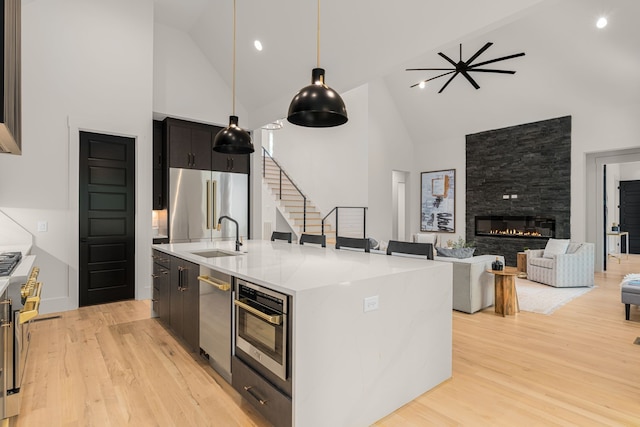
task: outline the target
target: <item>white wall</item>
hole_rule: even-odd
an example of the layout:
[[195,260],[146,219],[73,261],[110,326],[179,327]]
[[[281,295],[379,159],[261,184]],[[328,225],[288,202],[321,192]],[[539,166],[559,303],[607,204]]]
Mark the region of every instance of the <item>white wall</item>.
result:
[[[619,166],[620,176],[620,180],[625,181],[640,180],[640,162],[629,162],[631,163],[620,164]],[[640,140],[640,135],[638,139]]]
[[308,128],[297,126],[285,121],[285,127],[273,133],[273,156],[305,195],[325,214],[336,206],[368,206],[368,153],[367,104],[368,100],[367,86],[362,86],[341,95],[346,104],[349,120],[345,125],[331,128]]
[[[367,219],[368,235],[379,241],[389,241],[393,235],[393,170],[410,172],[414,170],[414,162],[415,146],[406,129],[402,118],[399,114],[395,103],[382,79],[377,79],[368,83],[369,93],[369,114],[368,118],[369,152],[368,164],[369,168],[369,209]],[[419,191],[419,185],[416,187],[415,173],[410,173],[405,187],[411,219],[407,225],[407,233],[413,233],[413,217],[414,205],[412,196]]]
[[605,225],[609,230],[613,223],[619,224],[619,188],[618,190],[620,179],[620,164],[612,164],[607,166],[606,173],[606,188],[607,210],[607,220]]
[[[156,117],[162,118],[169,116],[218,125],[227,126],[229,117],[232,113],[232,92],[188,34],[161,24],[156,24],[154,29],[153,68],[153,110]],[[236,112],[241,127],[247,127],[248,115],[236,98]]]
[[465,214],[466,196],[466,135],[455,135],[448,139],[439,141],[428,141],[428,135],[425,135],[426,143],[417,143],[415,149],[413,187],[412,193],[411,224],[412,234],[420,231],[420,209],[421,173],[449,169],[455,169],[455,233],[434,233],[440,236],[439,240],[440,244],[445,246],[448,240],[456,241],[461,237],[466,238]]
[[[152,87],[153,5],[151,0],[48,0],[24,2],[22,10],[23,120],[23,156],[0,155],[0,209],[29,231],[35,235],[33,253],[38,255],[37,263],[41,268],[40,277],[45,284],[41,308],[43,312],[62,311],[78,307],[78,160],[79,129],[127,136],[136,138],[136,298],[148,298],[150,294],[151,188]],[[37,233],[36,227],[39,220],[48,221],[48,232]]]

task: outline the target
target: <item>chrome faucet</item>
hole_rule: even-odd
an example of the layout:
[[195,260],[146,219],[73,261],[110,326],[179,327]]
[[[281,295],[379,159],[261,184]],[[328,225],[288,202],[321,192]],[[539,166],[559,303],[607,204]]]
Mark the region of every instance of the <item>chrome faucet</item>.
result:
[[226,219],[234,223],[236,227],[236,236],[235,249],[238,253],[240,250],[240,246],[242,246],[242,242],[240,241],[239,232],[239,225],[237,221],[230,217],[225,215],[221,216],[220,215],[217,226],[217,230],[220,231],[221,227],[221,223],[222,219]]

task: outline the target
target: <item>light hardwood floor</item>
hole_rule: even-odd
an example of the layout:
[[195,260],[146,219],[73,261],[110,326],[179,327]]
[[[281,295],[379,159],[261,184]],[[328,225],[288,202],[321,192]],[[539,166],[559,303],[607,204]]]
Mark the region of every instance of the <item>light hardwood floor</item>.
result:
[[[640,334],[640,308],[632,306],[631,321],[624,321],[624,307],[620,301],[619,283],[626,272],[640,272],[640,254],[619,263],[610,263],[608,272],[596,274],[596,288],[548,316],[525,312],[504,318],[495,314],[492,308],[470,315],[453,311],[453,377],[378,422],[375,426],[605,426],[640,426],[640,345],[632,344]],[[21,426],[267,426],[266,422],[200,359],[187,353],[157,321],[149,318],[149,306],[147,301],[129,301],[92,307],[41,317],[50,319],[33,323],[30,356],[23,392],[21,413],[14,424]]]

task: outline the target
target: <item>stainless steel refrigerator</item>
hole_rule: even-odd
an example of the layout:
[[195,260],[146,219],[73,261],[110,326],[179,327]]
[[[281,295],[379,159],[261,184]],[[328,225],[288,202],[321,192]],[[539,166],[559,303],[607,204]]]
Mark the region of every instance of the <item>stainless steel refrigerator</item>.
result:
[[226,215],[238,221],[240,236],[248,238],[248,230],[249,214],[248,175],[245,174],[174,168],[169,169],[169,235],[170,243],[192,242],[222,239],[235,239],[236,233],[235,226],[232,222],[223,220],[221,231],[216,230],[218,220],[222,215]]

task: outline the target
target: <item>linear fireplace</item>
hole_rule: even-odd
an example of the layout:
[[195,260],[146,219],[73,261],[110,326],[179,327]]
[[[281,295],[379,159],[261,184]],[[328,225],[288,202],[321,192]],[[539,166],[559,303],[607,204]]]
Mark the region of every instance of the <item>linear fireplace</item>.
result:
[[478,236],[537,238],[546,239],[555,237],[555,219],[536,216],[475,216],[475,235]]

